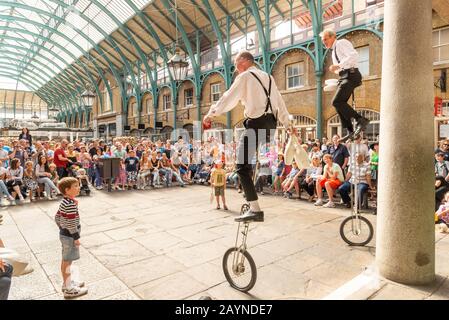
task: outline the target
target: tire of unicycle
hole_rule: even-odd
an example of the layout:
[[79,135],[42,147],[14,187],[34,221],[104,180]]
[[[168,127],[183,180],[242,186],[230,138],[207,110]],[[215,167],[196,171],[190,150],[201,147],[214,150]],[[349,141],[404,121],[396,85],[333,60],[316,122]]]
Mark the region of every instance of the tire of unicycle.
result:
[[[248,251],[241,251],[239,248],[233,247],[227,250],[224,255],[222,265],[224,274],[227,280],[231,287],[239,291],[243,292],[247,292],[251,290],[254,286],[256,282],[257,278],[257,269],[254,261]],[[251,270],[251,278],[249,282],[246,286],[240,286],[233,280],[231,276],[232,270],[228,270],[228,259],[233,259],[233,253],[236,251],[240,251],[248,262]]]
[[360,219],[360,223],[363,225],[364,224],[368,227],[369,233],[366,238],[363,241],[359,242],[354,242],[347,238],[344,232],[345,226],[348,223],[352,223],[352,220],[356,218],[351,216],[346,218],[345,218],[342,222],[340,226],[340,235],[343,240],[349,245],[354,246],[364,246],[369,243],[372,239],[374,234],[374,230],[372,225],[370,221],[366,218],[362,216],[359,216],[358,219]]

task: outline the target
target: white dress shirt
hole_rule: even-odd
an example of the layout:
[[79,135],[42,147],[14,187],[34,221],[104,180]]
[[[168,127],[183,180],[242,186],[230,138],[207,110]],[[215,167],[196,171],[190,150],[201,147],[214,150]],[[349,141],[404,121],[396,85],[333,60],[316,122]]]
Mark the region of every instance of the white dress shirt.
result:
[[[260,117],[264,114],[267,100],[266,95],[261,85],[258,81],[250,72],[252,72],[260,79],[267,91],[269,87],[269,75],[253,66],[237,76],[231,87],[227,90],[216,104],[212,105],[207,115],[209,117],[215,117],[231,110],[241,101],[244,106],[244,113],[245,117],[254,118]],[[289,125],[289,114],[281,95],[277,87],[273,78],[271,78],[271,91],[270,98],[273,112],[286,129]]]
[[[354,48],[351,42],[345,39],[340,39],[335,41],[332,47],[333,50],[332,55],[333,64],[338,66],[342,69],[358,68],[358,52]],[[336,53],[340,61],[339,63],[336,57]]]

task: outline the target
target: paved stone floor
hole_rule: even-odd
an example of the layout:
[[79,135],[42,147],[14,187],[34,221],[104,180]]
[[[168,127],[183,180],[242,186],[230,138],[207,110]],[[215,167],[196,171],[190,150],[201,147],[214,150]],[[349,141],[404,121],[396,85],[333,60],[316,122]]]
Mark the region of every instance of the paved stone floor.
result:
[[[349,247],[339,237],[339,224],[350,212],[345,209],[317,208],[306,201],[290,200],[270,195],[262,196],[261,203],[265,211],[266,223],[252,223],[248,240],[249,250],[258,268],[258,282],[248,295],[232,289],[225,280],[221,266],[222,257],[226,249],[233,246],[237,226],[233,219],[237,215],[243,199],[235,190],[228,189],[227,195],[230,211],[217,210],[209,201],[210,188],[203,186],[190,186],[184,189],[176,188],[141,191],[118,191],[111,193],[96,191],[89,197],[80,197],[79,205],[82,223],[81,258],[76,264],[89,289],[89,294],[80,299],[197,299],[205,294],[217,299],[444,299],[449,299],[449,236],[437,233],[437,282],[427,287],[403,286],[377,277],[374,266],[375,238],[367,247]],[[35,272],[14,279],[9,299],[61,299],[60,248],[57,227],[52,220],[60,202],[42,202],[13,207],[2,208],[0,212],[4,215],[4,223],[0,227],[0,236],[7,246],[20,252],[30,260]],[[375,224],[375,215],[367,214],[368,218]]]

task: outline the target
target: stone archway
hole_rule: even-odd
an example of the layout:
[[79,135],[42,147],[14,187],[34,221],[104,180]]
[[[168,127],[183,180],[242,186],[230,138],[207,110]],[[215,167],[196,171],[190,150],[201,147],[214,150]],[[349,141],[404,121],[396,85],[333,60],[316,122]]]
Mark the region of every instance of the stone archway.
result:
[[[366,109],[359,109],[356,111],[364,117],[370,120],[370,124],[368,126],[365,131],[364,136],[370,142],[378,141],[380,129],[380,113],[377,111]],[[340,118],[338,114],[336,114],[328,120],[327,129],[327,138],[330,139],[335,135],[338,134],[340,137],[346,134],[346,129],[343,129],[342,127]]]

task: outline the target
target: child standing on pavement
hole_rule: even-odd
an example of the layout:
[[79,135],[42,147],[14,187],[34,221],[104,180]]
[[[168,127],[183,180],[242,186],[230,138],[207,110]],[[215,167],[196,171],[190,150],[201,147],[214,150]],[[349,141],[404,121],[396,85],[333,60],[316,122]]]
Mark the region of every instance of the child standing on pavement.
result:
[[78,179],[72,177],[68,177],[62,179],[58,184],[58,188],[63,195],[63,198],[55,217],[55,221],[60,231],[60,239],[62,246],[62,256],[61,269],[63,281],[62,290],[65,298],[73,298],[81,296],[87,293],[88,291],[84,286],[84,282],[78,282],[71,278],[71,268],[72,262],[80,258],[79,248],[80,244],[80,220],[78,210],[78,203],[75,197],[79,195],[80,187]]
[[223,163],[219,160],[217,160],[215,169],[212,170],[211,175],[211,184],[214,189],[217,205],[217,209],[220,209],[220,204],[219,199],[221,195],[224,210],[228,210],[228,206],[227,208],[225,201],[226,177],[226,172],[222,167]]

